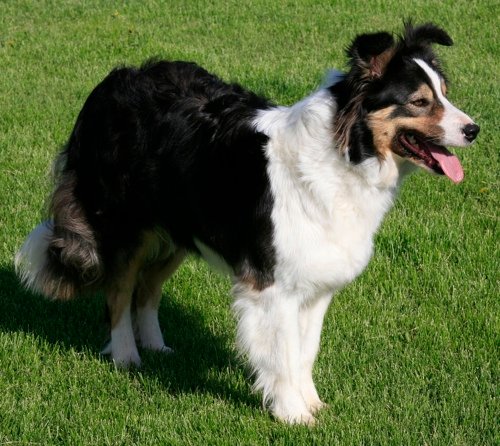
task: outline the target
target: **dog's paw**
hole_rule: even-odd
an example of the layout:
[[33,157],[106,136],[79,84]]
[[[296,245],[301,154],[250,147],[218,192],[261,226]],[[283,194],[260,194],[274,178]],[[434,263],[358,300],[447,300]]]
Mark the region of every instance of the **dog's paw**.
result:
[[308,409],[304,400],[300,394],[290,389],[289,392],[282,393],[281,397],[275,398],[270,408],[273,416],[282,421],[289,424],[300,424],[310,426],[314,425],[316,421],[313,415]]
[[110,356],[110,360],[119,368],[126,369],[132,367],[140,367],[141,361],[139,354],[136,348],[134,349],[119,351],[117,352],[113,350],[112,342],[110,340],[104,347],[101,351],[100,354],[104,356]]
[[308,409],[313,415],[317,413],[320,410],[329,406],[325,403],[315,394],[316,395],[309,395],[306,397],[304,397],[305,402]]
[[111,340],[109,340],[100,352],[100,355],[105,356],[111,355],[112,350],[111,349]]
[[163,342],[159,343],[146,343],[140,342],[140,347],[151,351],[158,352],[166,354],[170,354],[175,352],[174,351],[171,347],[166,346]]
[[319,400],[308,405],[309,410],[313,415],[315,414],[322,409],[327,408],[328,408],[328,404],[327,404],[322,401],[318,399]]
[[301,392],[306,405],[308,409],[313,415],[317,413],[320,409],[328,406],[323,402],[322,402],[319,396],[312,380],[306,380],[302,384]]
[[158,351],[165,354],[173,354],[174,352],[174,350],[172,348],[165,345],[159,350]]
[[131,352],[123,355],[111,355],[111,358],[116,367],[122,369],[127,369],[131,367],[137,367],[137,368],[141,366],[141,360],[139,354],[135,352]]
[[309,426],[314,426],[316,422],[315,418],[308,410],[297,412],[292,413],[287,411],[285,412],[280,412],[273,410],[272,412],[275,417],[280,420],[288,424],[297,424]]

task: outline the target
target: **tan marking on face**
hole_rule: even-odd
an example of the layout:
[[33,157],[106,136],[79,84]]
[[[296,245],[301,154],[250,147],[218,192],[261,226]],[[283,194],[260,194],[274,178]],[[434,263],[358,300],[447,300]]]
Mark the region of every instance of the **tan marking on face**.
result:
[[420,99],[424,99],[428,101],[430,103],[434,102],[434,95],[432,90],[427,84],[423,84],[409,97],[410,101],[410,102],[415,101]]
[[[368,118],[368,125],[372,131],[374,145],[380,156],[385,159],[391,151],[399,155],[405,156],[396,137],[402,132],[410,133],[412,132],[423,136],[430,139],[439,144],[443,137],[444,133],[440,123],[444,113],[444,110],[441,104],[435,100],[432,90],[427,85],[423,84],[416,92],[409,97],[409,102],[403,106],[412,116],[407,116],[391,117],[397,110],[399,106],[393,105],[376,111],[370,114]],[[430,103],[426,106],[420,107],[411,104],[412,101],[420,100],[425,99]]]
[[385,158],[391,150],[392,142],[397,130],[395,123],[396,120],[389,118],[396,108],[396,106],[391,106],[377,111],[370,114],[368,120],[368,126],[371,128],[373,136],[373,143],[378,153]]

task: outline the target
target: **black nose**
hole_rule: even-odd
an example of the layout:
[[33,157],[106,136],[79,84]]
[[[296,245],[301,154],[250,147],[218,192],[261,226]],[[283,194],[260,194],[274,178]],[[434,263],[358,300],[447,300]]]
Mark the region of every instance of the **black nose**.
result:
[[466,139],[470,142],[474,141],[474,140],[477,136],[480,130],[479,126],[475,124],[467,124],[467,125],[463,127],[462,131],[465,136]]

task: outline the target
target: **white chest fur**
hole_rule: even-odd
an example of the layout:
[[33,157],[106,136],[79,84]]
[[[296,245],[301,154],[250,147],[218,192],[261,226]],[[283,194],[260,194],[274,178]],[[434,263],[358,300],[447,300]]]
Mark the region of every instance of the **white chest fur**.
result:
[[398,184],[399,170],[395,160],[391,157],[382,162],[374,158],[355,166],[344,159],[335,148],[332,129],[335,104],[328,92],[321,90],[310,97],[290,108],[279,108],[262,113],[256,121],[256,127],[270,137],[266,152],[269,159],[268,172],[275,201],[273,211],[274,237],[277,259],[275,278],[289,293],[299,294],[306,300],[315,296],[319,293],[332,292],[350,282],[364,270],[371,256],[373,247],[373,237],[385,214],[390,207]]
[[371,256],[373,248],[373,237],[382,219],[392,200],[392,193],[380,194],[366,192],[356,196],[343,189],[334,197],[331,209],[322,208],[310,202],[306,206],[303,201],[290,197],[294,194],[288,190],[272,214],[275,227],[274,240],[277,253],[277,262],[275,276],[280,283],[285,284],[289,291],[298,292],[307,298],[320,292],[333,292],[350,282],[361,273],[366,266]]

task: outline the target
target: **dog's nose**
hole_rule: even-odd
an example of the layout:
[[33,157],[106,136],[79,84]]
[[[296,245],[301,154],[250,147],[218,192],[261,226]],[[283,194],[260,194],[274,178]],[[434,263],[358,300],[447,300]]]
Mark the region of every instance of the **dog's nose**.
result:
[[470,142],[474,141],[474,140],[477,136],[480,130],[479,126],[475,124],[466,124],[462,129],[463,134],[464,134],[466,139]]

